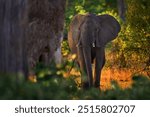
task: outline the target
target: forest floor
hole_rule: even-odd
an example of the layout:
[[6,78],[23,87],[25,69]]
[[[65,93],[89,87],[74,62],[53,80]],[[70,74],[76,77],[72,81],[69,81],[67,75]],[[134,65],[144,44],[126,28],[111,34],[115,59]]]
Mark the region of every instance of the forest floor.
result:
[[[103,68],[101,76],[101,84],[100,86],[101,90],[106,90],[112,88],[111,82],[114,81],[116,81],[120,87],[121,88],[123,89],[131,87],[132,83],[132,74],[131,70],[124,69],[120,70],[122,69],[117,69]],[[72,69],[69,75],[72,76],[76,77],[75,78],[76,83],[77,81],[77,84],[81,82],[81,77],[80,72],[75,69]],[[68,77],[68,75],[64,74],[64,77]]]

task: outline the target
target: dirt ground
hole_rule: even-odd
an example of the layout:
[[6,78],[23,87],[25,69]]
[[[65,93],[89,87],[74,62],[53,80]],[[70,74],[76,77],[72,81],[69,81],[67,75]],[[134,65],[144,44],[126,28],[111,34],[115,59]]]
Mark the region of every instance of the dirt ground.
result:
[[[121,69],[123,70],[115,69],[104,68],[102,71],[101,78],[101,83],[100,87],[103,91],[104,90],[112,88],[111,83],[111,81],[116,81],[119,85],[121,88],[126,89],[124,88],[129,88],[131,86],[132,82],[132,72],[131,70]],[[81,75],[80,75],[79,71],[78,71],[74,69],[72,69],[70,73],[70,75],[75,77],[77,83],[80,83],[81,79]],[[65,75],[64,73],[64,77],[66,77],[69,75]]]

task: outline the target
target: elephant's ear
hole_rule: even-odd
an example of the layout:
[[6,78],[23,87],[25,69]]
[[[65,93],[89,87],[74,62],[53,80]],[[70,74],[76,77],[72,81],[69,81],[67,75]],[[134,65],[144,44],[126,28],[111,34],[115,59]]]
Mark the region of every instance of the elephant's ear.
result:
[[68,35],[69,38],[72,38],[73,42],[74,40],[76,44],[78,43],[80,31],[80,27],[84,19],[85,15],[78,14],[74,16],[71,23],[70,24]]
[[98,33],[98,37],[99,37],[97,41],[96,39],[96,45],[99,47],[104,46],[110,41],[114,39],[118,36],[118,34],[121,29],[119,22],[112,16],[108,15],[99,15],[101,16],[97,16],[99,20],[100,28],[99,32]]

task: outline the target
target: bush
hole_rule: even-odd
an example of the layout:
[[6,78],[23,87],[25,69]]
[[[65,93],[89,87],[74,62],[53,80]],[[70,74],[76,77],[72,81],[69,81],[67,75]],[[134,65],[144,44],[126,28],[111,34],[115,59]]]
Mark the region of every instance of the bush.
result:
[[115,41],[114,46],[115,50],[113,50],[117,53],[116,62],[117,60],[119,64],[120,62],[119,66],[129,68],[138,69],[148,72],[150,71],[149,65],[150,67],[150,50],[149,52],[150,44],[150,38],[149,34],[150,26],[150,19],[149,12],[148,12],[150,9],[148,6],[150,5],[150,1],[142,0],[127,0],[126,2],[128,7],[127,7],[128,9],[126,13],[126,21],[123,25],[122,23],[122,29],[120,34],[118,38],[119,39]]
[[[1,79],[0,86],[0,90],[1,94],[0,95],[0,99],[16,100],[20,99],[27,100],[32,100],[32,99],[36,100],[59,99],[63,100],[70,99],[92,99],[90,100],[105,99],[111,100],[122,99],[150,99],[150,92],[149,88],[150,84],[150,80],[148,78],[141,76],[134,76],[133,79],[134,82],[131,88],[125,89],[120,88],[118,84],[117,83],[113,81],[112,84],[112,88],[104,91],[100,91],[99,89],[93,88],[92,88],[88,90],[84,90],[78,87],[73,79],[69,78],[66,79],[57,74],[58,71],[54,71],[49,77],[46,73],[42,78],[43,80],[38,80],[42,77],[38,78],[36,83],[30,82],[32,81],[27,81],[22,77],[17,78],[13,75],[0,75],[0,81]],[[37,72],[41,72],[40,70]]]

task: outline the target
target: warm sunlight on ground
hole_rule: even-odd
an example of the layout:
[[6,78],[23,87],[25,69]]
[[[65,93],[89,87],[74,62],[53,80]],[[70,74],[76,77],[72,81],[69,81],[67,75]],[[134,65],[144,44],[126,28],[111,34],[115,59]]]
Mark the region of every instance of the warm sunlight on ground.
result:
[[131,86],[132,82],[132,74],[131,70],[121,69],[108,69],[104,68],[102,71],[101,84],[101,89],[105,89],[103,90],[111,88],[111,81],[117,81],[117,83],[118,83],[120,87],[124,89],[125,88],[129,88]]
[[[129,88],[131,86],[132,82],[132,74],[131,70],[121,69],[123,70],[119,69],[111,69],[105,68],[102,70],[101,83],[101,89],[104,90],[112,88],[111,85],[111,81],[117,81],[117,82],[122,89],[127,88]],[[72,69],[70,73],[71,74],[64,74],[64,77],[73,76],[75,77],[77,83],[80,83],[80,79],[81,77],[79,71],[78,71],[74,69]]]

